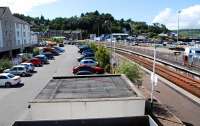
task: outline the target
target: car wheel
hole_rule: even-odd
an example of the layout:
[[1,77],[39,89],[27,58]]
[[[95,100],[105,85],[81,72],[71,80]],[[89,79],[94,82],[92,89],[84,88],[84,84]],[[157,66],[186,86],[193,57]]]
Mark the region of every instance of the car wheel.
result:
[[6,82],[5,85],[6,89],[7,88],[11,87],[11,83],[10,82]]
[[23,72],[21,75],[21,76],[25,77],[26,75],[27,74]]

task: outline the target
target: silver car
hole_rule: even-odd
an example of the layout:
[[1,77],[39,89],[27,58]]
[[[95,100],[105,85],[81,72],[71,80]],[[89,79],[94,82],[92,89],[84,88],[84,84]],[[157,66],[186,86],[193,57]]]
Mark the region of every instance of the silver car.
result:
[[8,69],[4,70],[4,73],[10,73],[15,75],[26,76],[30,76],[31,75],[29,71],[28,73],[28,70],[25,66],[21,65],[16,65],[18,66],[14,66],[10,69]]

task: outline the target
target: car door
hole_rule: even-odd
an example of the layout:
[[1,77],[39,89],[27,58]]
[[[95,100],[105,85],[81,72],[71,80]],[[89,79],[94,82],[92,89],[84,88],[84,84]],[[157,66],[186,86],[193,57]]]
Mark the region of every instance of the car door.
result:
[[5,82],[7,81],[7,77],[5,76],[0,76],[0,86],[5,86]]
[[17,67],[13,67],[13,69],[12,67],[9,73],[16,75],[17,73]]
[[19,75],[24,72],[24,67],[18,67],[17,75],[18,74]]

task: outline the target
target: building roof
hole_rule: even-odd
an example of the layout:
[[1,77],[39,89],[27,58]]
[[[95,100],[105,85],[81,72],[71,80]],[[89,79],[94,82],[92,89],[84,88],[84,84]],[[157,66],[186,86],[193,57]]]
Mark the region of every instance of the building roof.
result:
[[29,25],[29,23],[21,19],[14,16],[13,15],[13,20],[16,22]]
[[54,77],[54,79],[50,80],[46,86],[38,95],[33,101],[33,102],[42,101],[52,101],[72,99],[84,99],[113,98],[121,98],[134,97],[138,97],[142,96],[135,87],[135,89],[131,88],[132,82],[130,85],[130,81],[123,75],[97,75],[95,76],[81,76],[61,77]]
[[0,19],[5,13],[7,8],[8,10],[8,7],[7,7],[0,7]]
[[[11,11],[10,13],[12,17],[15,22],[21,23],[29,25],[29,23],[27,23],[27,22],[12,15]],[[8,10],[10,11],[9,7],[0,7],[0,18],[3,17],[7,9]]]

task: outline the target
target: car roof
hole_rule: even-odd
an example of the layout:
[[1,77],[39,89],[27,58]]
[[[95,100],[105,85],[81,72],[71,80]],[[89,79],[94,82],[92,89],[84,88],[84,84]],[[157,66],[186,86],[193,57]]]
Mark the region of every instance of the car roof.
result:
[[15,67],[26,67],[22,65],[15,65],[17,66],[12,66]]
[[84,59],[81,61],[95,61],[92,59]]
[[37,55],[34,57],[45,57],[45,55],[39,54],[41,55]]
[[11,73],[1,73],[0,76],[6,76],[10,74]]
[[22,62],[24,63],[20,63],[23,64],[31,65],[33,63]]

